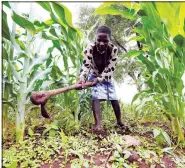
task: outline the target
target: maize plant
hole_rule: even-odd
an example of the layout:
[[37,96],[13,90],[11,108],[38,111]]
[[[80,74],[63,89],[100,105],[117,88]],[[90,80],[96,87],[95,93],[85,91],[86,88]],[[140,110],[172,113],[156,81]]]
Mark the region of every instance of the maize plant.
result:
[[[184,85],[183,84],[182,77],[185,72],[185,11],[184,13],[185,6],[185,2],[141,2],[137,3],[131,2],[118,2],[115,4],[124,5],[127,9],[123,11],[115,7],[111,6],[112,3],[105,3],[98,8],[94,13],[103,14],[121,15],[121,16],[129,19],[134,20],[137,26],[132,31],[138,35],[130,40],[136,40],[140,42],[143,46],[142,50],[133,50],[128,52],[125,56],[133,57],[137,57],[140,62],[145,65],[145,72],[143,72],[143,76],[145,76],[145,82],[149,89],[142,91],[133,98],[133,102],[139,98],[144,98],[140,106],[145,106],[145,111],[147,102],[154,102],[156,107],[161,107],[161,113],[165,115],[171,122],[174,135],[178,138],[178,142],[184,142],[184,135],[182,127],[185,125],[184,121],[185,115],[185,96],[183,92]],[[155,109],[150,108],[151,106],[146,109],[151,112],[150,113],[154,112]]]
[[[35,5],[40,5],[50,12],[51,18],[45,21],[33,20],[32,2],[30,5],[30,13],[20,15],[16,10],[17,3],[12,4],[4,1],[3,6],[3,76],[4,74],[3,89],[3,128],[5,128],[8,114],[8,106],[12,97],[16,98],[17,103],[14,103],[13,107],[16,112],[16,142],[23,140],[25,123],[24,124],[25,112],[25,105],[29,99],[30,92],[34,90],[44,89],[54,82],[60,81],[65,79],[70,80],[70,73],[65,74],[61,72],[59,61],[63,63],[65,70],[69,68],[69,64],[73,65],[73,68],[80,67],[80,59],[75,59],[81,55],[81,47],[79,47],[80,33],[72,24],[72,20],[70,12],[65,6],[59,3],[51,2],[53,3],[39,2]],[[12,29],[7,21],[10,18],[12,25]],[[8,19],[7,11],[12,14]]]
[[[83,41],[82,40],[82,33],[72,25],[72,15],[70,11],[63,4],[55,2],[56,3],[44,2],[39,2],[37,3],[41,6],[49,13],[54,24],[60,24],[60,29],[54,33],[52,33],[53,37],[47,35],[47,39],[48,39],[52,40],[53,46],[58,50],[59,54],[59,55],[63,55],[62,60],[63,58],[63,71],[62,69],[63,78],[59,77],[57,82],[58,86],[63,87],[76,83],[76,81],[78,78],[81,66],[81,62],[83,61],[83,49],[85,45]],[[80,106],[79,102],[80,96],[79,92],[71,92],[69,93],[65,93],[62,95],[58,95],[56,98],[56,102],[60,102],[60,104],[65,104],[65,110],[68,112],[74,112],[74,115],[75,121],[78,121],[78,115],[80,112]],[[56,38],[59,41],[57,41],[52,37]],[[57,79],[55,75],[53,79]],[[67,26],[66,28],[66,24],[67,22]],[[73,104],[73,106],[70,105]],[[59,17],[56,16],[58,15]],[[51,73],[54,74],[56,73]]]

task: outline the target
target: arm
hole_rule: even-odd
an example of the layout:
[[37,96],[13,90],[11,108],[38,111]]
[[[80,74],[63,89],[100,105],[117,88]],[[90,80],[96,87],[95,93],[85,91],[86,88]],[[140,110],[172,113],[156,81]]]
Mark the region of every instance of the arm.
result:
[[98,81],[101,82],[105,80],[106,81],[110,81],[113,76],[113,75],[115,68],[118,58],[117,53],[118,53],[118,49],[115,45],[112,50],[111,57],[111,58],[107,67],[105,68],[100,77],[98,77]]
[[81,68],[80,77],[80,81],[83,81],[84,82],[87,77],[89,71],[92,63],[92,54],[93,50],[92,45],[88,45],[84,52],[84,58],[83,63]]

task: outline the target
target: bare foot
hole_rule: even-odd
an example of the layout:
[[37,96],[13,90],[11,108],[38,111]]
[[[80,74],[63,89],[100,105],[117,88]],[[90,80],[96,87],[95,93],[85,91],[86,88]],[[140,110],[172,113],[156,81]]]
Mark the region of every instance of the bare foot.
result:
[[101,126],[97,125],[93,128],[94,131],[98,131],[101,130]]
[[126,126],[123,122],[119,122],[116,124],[122,128],[126,128]]
[[105,134],[105,130],[103,129],[99,126],[95,126],[93,129],[89,130],[89,132],[95,134],[100,135]]

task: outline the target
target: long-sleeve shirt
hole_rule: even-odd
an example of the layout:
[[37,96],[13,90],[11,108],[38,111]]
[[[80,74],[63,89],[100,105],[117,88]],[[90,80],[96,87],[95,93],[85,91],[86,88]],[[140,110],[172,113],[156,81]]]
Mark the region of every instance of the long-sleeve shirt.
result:
[[94,60],[93,57],[93,48],[96,47],[95,43],[92,43],[88,45],[84,52],[84,58],[80,74],[80,79],[81,81],[85,81],[86,78],[87,80],[87,76],[89,73],[90,72],[97,76],[99,82],[105,81],[109,82],[113,79],[113,75],[117,61],[118,57],[117,55],[118,51],[118,49],[113,43],[109,42],[108,46],[112,48],[112,49],[109,61],[108,59],[108,64],[104,69],[102,73],[99,73],[99,70],[98,70]]

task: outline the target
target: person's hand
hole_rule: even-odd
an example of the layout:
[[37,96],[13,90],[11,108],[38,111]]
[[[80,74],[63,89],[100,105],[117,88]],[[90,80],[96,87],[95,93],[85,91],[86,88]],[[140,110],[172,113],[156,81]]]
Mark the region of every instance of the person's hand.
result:
[[84,88],[85,88],[85,82],[80,80],[75,84],[81,84],[83,86],[81,88],[77,88],[76,90],[80,90]]
[[97,84],[99,82],[98,79],[99,78],[94,78],[92,82],[92,86]]

